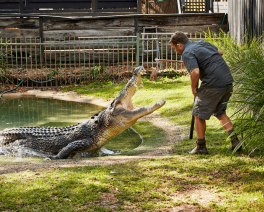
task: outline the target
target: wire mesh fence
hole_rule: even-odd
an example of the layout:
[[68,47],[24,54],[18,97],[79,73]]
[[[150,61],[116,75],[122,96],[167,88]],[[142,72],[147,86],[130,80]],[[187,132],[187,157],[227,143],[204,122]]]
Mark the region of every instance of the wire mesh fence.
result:
[[[146,68],[147,74],[151,74],[154,67],[160,73],[165,75],[168,71],[173,72],[184,70],[184,66],[181,58],[168,43],[170,38],[173,33],[141,33],[136,36],[118,37],[120,36],[102,37],[81,37],[77,39],[64,39],[64,41],[57,41],[54,39],[45,40],[41,44],[39,39],[32,39],[28,38],[24,39],[1,38],[1,49],[0,60],[1,64],[0,71],[0,75],[1,81],[17,84],[24,80],[23,85],[28,87],[39,86],[43,87],[56,86],[67,84],[96,81],[116,81],[131,77],[135,67],[142,65]],[[201,39],[205,39],[203,34],[198,33],[194,34],[188,34],[190,40]]]
[[79,83],[83,81],[92,80],[105,80],[103,79],[114,80],[123,77],[129,77],[135,64],[135,56],[136,36],[120,37],[110,37],[96,38],[84,37],[77,39],[64,39],[64,42],[53,39],[45,40],[41,44],[39,39],[19,39],[1,38],[1,60],[5,65],[4,69],[6,78],[15,83],[17,83],[22,80],[26,80],[26,86],[32,86],[41,81],[41,86],[57,86],[63,84]]

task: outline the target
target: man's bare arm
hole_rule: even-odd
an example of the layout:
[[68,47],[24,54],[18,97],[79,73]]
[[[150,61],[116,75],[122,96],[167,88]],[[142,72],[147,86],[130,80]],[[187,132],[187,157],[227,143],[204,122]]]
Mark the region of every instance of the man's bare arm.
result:
[[199,68],[194,68],[196,69],[193,69],[190,75],[191,83],[191,87],[193,95],[196,96],[197,94],[197,90],[196,90],[199,79]]

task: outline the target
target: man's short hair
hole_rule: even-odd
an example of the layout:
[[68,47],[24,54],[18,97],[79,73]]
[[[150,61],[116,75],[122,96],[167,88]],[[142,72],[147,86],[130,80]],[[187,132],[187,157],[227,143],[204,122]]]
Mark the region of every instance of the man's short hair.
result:
[[184,44],[188,41],[188,37],[182,32],[176,31],[178,32],[176,32],[172,35],[170,40],[169,43],[170,44],[177,45],[179,43]]

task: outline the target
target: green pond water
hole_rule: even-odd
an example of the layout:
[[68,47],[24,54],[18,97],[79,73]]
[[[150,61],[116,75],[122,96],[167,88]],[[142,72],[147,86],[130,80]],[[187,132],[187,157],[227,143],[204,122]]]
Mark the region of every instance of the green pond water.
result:
[[84,121],[88,119],[96,113],[105,108],[100,108],[90,104],[74,102],[58,100],[51,99],[37,98],[8,98],[0,100],[0,108],[1,112],[0,117],[0,130],[7,128],[19,127],[24,126],[43,126],[41,125],[59,126],[63,127],[73,123],[76,123]]
[[[96,113],[100,111],[104,110],[104,108],[89,104],[51,99],[39,98],[2,98],[0,101],[0,130],[7,128],[19,127],[26,126],[39,126],[62,127],[82,122],[89,119]],[[127,129],[115,137],[104,146],[105,148],[113,150],[122,151],[128,151],[133,149],[137,147],[142,141],[137,133],[131,129]]]

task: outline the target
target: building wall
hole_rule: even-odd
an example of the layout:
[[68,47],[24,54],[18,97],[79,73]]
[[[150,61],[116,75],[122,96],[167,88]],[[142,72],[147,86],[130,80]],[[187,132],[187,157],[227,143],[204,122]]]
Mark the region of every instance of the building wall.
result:
[[[125,16],[123,17],[119,16],[115,18],[111,17],[97,18],[73,20],[69,19],[59,20],[55,19],[43,20],[43,39],[54,39],[58,40],[71,39],[88,36],[90,37],[107,36],[130,36],[135,35],[135,17],[131,16],[132,17]],[[139,15],[137,17],[137,24],[139,33],[143,32],[143,27],[157,27],[158,33],[169,33],[177,31],[182,31],[189,34],[192,33],[208,31],[208,29],[214,32],[218,32],[224,17],[224,14],[216,14],[209,13],[205,14],[161,14]],[[35,39],[40,37],[39,18],[22,18],[0,17],[0,37],[5,38],[31,38]],[[221,28],[226,32],[227,26],[226,17]]]
[[231,35],[239,41],[245,37],[248,32],[248,36],[253,37],[251,36],[257,35],[255,36],[260,36],[263,34],[264,28],[264,4],[263,0],[228,0],[228,18],[229,28]]

